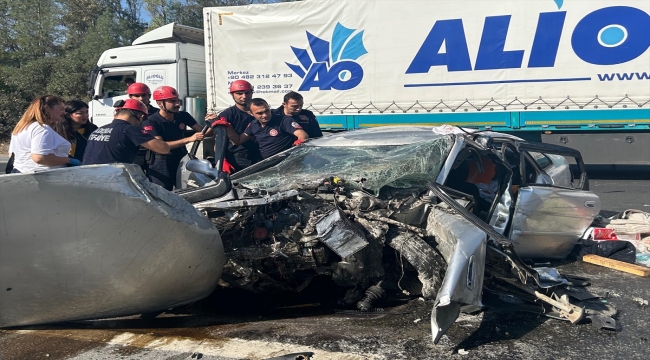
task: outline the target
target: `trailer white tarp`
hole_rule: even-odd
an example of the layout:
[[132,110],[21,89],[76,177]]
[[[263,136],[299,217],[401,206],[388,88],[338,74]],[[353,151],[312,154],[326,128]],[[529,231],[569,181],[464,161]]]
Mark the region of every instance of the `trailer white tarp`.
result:
[[299,2],[204,9],[209,108],[222,109],[233,103],[227,91],[229,82],[239,79],[249,80],[254,86],[256,94],[276,104],[280,103],[284,93],[293,90],[301,92],[314,108],[355,113],[386,109],[415,111],[430,108],[442,102],[452,107],[511,109],[528,107],[548,109],[573,102],[580,104],[624,106],[650,106],[650,0],[528,0],[524,1],[468,0],[451,1],[441,0],[308,0]]

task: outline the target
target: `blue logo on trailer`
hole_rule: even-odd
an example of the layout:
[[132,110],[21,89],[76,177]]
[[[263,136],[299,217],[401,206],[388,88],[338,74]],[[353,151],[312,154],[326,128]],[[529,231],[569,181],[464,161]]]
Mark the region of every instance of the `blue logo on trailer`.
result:
[[[476,58],[473,64],[471,60],[462,19],[437,20],[408,68],[406,74],[428,73],[433,66],[446,66],[449,72],[480,70],[489,70],[527,67],[531,68],[554,67],[565,23],[566,11],[540,13],[535,34],[530,49],[528,64],[523,63],[525,50],[503,50],[509,30],[511,15],[492,16],[486,17]],[[614,65],[628,62],[642,55],[650,46],[650,15],[643,10],[627,6],[612,6],[593,11],[582,18],[575,27],[571,35],[571,44],[574,54],[587,63],[598,65]],[[564,0],[554,0],[559,11],[562,7]],[[444,43],[446,52],[439,52]]]
[[355,61],[367,53],[363,43],[363,30],[358,32],[354,29],[347,28],[337,22],[333,33],[331,42],[322,39],[308,32],[306,34],[313,59],[308,50],[290,46],[300,64],[298,65],[286,63],[293,72],[304,80],[298,91],[308,91],[316,86],[319,90],[349,90],[359,85],[363,78],[364,72],[360,64]]

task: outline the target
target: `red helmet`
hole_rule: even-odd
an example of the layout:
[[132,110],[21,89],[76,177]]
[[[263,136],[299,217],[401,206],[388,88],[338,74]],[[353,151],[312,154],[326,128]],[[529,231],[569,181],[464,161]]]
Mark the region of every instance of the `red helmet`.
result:
[[150,88],[145,84],[143,83],[137,82],[130,85],[127,90],[127,95],[132,95],[151,94]]
[[173,87],[169,86],[161,86],[157,88],[156,88],[153,93],[153,97],[154,101],[170,100],[179,99],[179,95],[177,91]]
[[247,81],[243,80],[236,80],[230,84],[229,91],[231,93],[241,91],[253,91],[253,87],[252,84]]
[[126,99],[122,105],[121,107],[117,108],[118,111],[121,110],[125,109],[138,111],[143,113],[148,116],[148,109],[146,105],[142,102],[136,99]]

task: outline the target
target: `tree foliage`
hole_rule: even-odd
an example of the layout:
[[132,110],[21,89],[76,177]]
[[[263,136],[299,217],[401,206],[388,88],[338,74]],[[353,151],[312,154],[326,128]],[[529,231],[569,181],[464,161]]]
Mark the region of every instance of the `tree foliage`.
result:
[[151,17],[149,25],[150,29],[153,29],[168,23],[175,22],[190,26],[201,28],[203,27],[202,18],[203,8],[208,7],[238,6],[243,5],[272,3],[277,2],[288,2],[296,0],[181,0],[144,0],[144,7]]
[[287,0],[65,0],[0,0],[0,42],[2,49],[0,56],[0,141],[6,140],[24,110],[32,99],[42,94],[53,94],[68,99],[81,99],[87,101],[88,75],[100,56],[105,50],[120,46],[126,46],[145,32],[172,22],[202,28],[202,7],[241,5],[282,1]]

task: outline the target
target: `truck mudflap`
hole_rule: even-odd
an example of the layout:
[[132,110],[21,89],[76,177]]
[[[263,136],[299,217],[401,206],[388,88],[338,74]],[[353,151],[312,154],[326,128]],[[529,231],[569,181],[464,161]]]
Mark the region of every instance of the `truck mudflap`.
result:
[[138,166],[113,164],[60,169],[32,174],[0,175],[0,284],[3,290],[0,294],[0,327],[27,325],[131,315],[166,309],[195,301],[205,297],[213,291],[221,275],[225,260],[222,242],[218,231],[207,218],[179,196],[149,182]]

